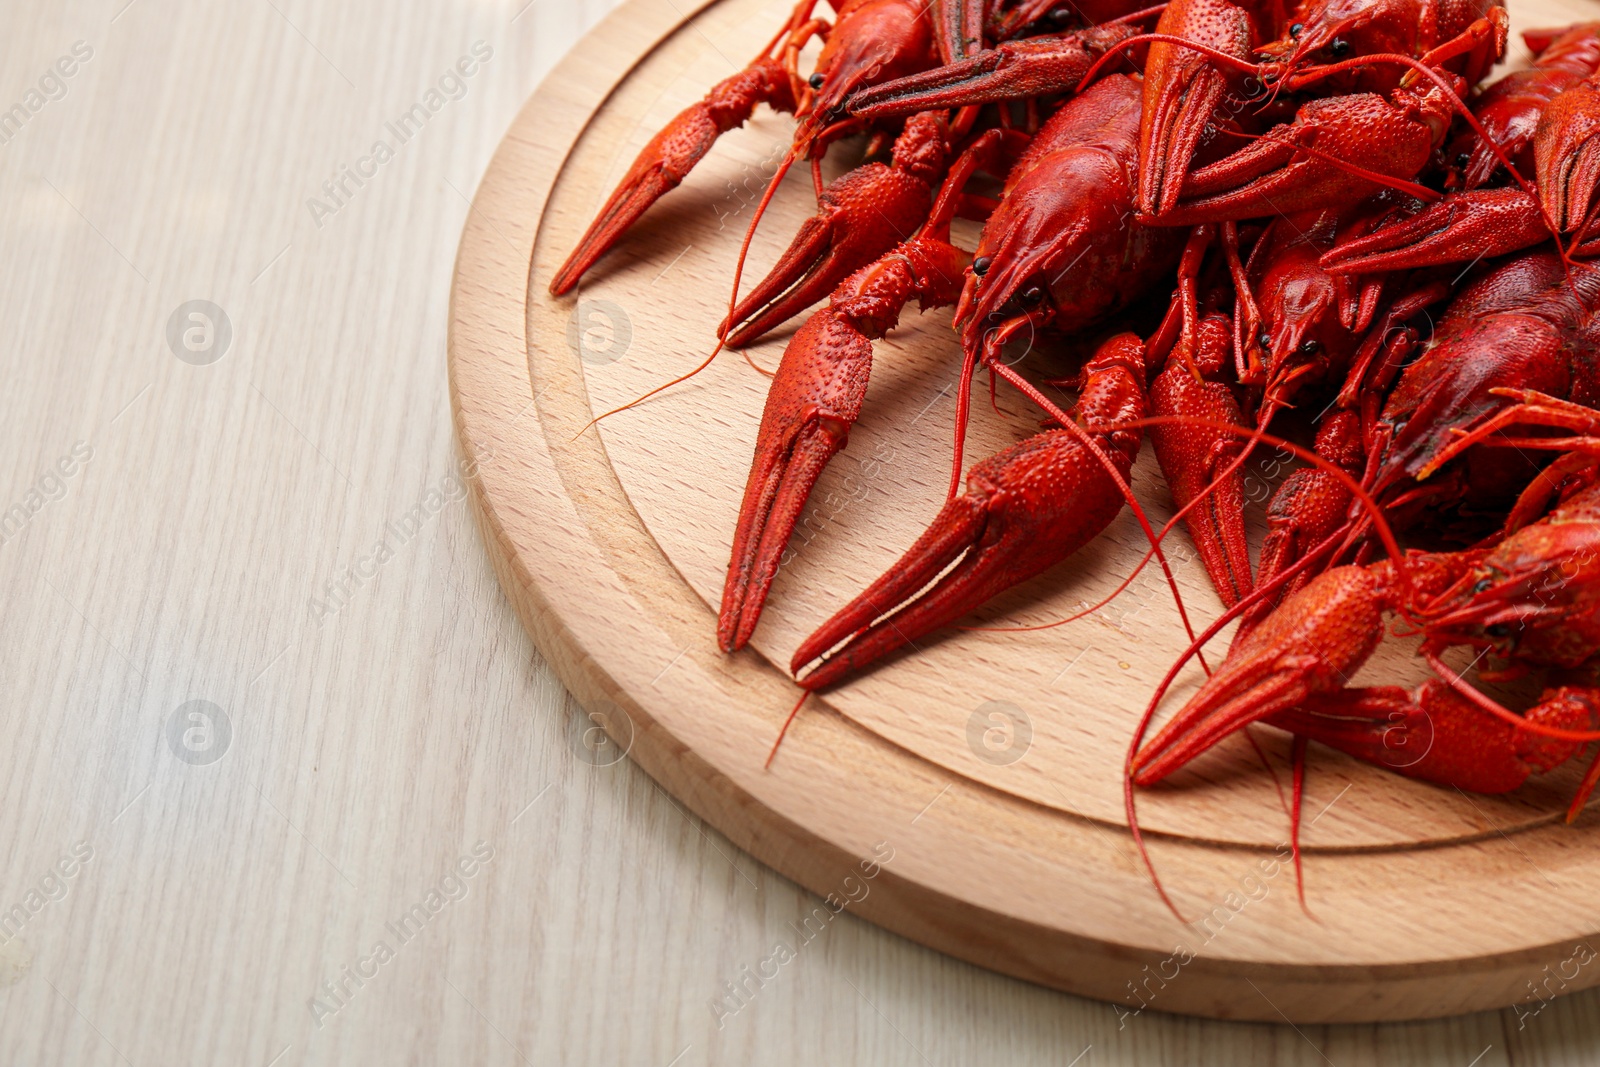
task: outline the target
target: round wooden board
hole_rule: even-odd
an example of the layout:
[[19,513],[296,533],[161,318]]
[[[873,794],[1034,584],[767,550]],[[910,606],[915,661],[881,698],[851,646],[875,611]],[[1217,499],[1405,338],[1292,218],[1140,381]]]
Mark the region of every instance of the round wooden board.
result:
[[[686,15],[667,0],[636,0],[621,8],[566,59],[523,109],[479,187],[460,247],[452,298],[450,373],[460,446],[473,463],[476,509],[502,584],[540,649],[611,740],[595,758],[633,757],[674,796],[760,859],[853,913],[982,966],[1126,1007],[1228,1018],[1317,1022],[1418,1018],[1495,1007],[1600,983],[1588,939],[1600,933],[1598,821],[1558,822],[1573,769],[1496,799],[1425,786],[1314,747],[1308,779],[1305,877],[1310,915],[1300,909],[1286,852],[1287,743],[1271,729],[1257,735],[1275,776],[1239,738],[1164,787],[1141,794],[1140,816],[1165,885],[1189,920],[1181,923],[1162,905],[1134,851],[1122,809],[1120,772],[1129,736],[1156,680],[1186,642],[1165,589],[1153,575],[1091,620],[1033,633],[951,632],[861,680],[807,703],[770,771],[762,765],[797,692],[784,667],[801,637],[896,559],[939,508],[948,474],[954,365],[947,313],[914,314],[879,348],[865,415],[818,488],[751,649],[729,657],[714,646],[715,607],[768,379],[728,354],[692,381],[580,434],[589,419],[698,364],[726,305],[738,240],[793,126],[766,111],[731,135],[565,300],[546,295],[549,276],[650,134],[761,46],[787,13],[786,0],[719,0]],[[1000,626],[1049,622],[1108,592],[1145,547],[1127,514],[1085,552],[986,608],[978,618]],[[790,176],[754,243],[747,280],[764,272],[813,205],[807,176]],[[1001,408],[977,407],[968,452],[980,457],[1032,431],[1037,414],[1003,393]],[[1180,586],[1199,623],[1221,610],[1185,542],[1172,539]],[[1410,645],[1393,639],[1355,681],[1420,679]],[[1561,24],[1594,14],[1585,0],[1537,0],[1513,12],[1518,25]],[[1171,511],[1147,446],[1134,486],[1158,521]],[[770,368],[789,336],[784,331],[751,352]]]

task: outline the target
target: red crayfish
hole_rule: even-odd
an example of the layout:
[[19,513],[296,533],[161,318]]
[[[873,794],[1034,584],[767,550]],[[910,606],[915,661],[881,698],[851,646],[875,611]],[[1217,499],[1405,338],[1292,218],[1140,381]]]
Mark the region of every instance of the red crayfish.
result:
[[[899,561],[798,646],[791,665],[805,691],[840,684],[1074,554],[1131,507],[1163,566],[1162,541],[1129,486],[1145,433],[1225,611],[1190,651],[1237,619],[1232,651],[1188,703],[1145,743],[1141,725],[1127,766],[1129,798],[1257,721],[1323,744],[1420,779],[1478,792],[1503,792],[1580,754],[1600,727],[1600,271],[1588,263],[1600,245],[1600,22],[1526,33],[1535,63],[1480,88],[1508,44],[1503,0],[1176,0],[1155,9],[1124,0],[1061,6],[1030,0],[835,0],[831,22],[804,0],[762,54],[678,117],[644,149],[549,288],[563,295],[730,130],[763,105],[797,116],[793,142],[767,195],[794,162],[811,165],[818,205],[769,276],[731,306],[718,345],[744,346],[802,312],[769,389],[732,547],[716,633],[729,653],[750,641],[807,497],[863,412],[874,349],[914,299],[924,311],[950,306],[960,369],[951,490],[941,512]],[[987,369],[1044,412],[1042,431],[962,471],[962,445],[973,383]],[[1413,628],[1436,677],[1414,690],[1345,684],[1380,641],[1388,614]],[[1270,447],[1303,459],[1267,502],[1267,537],[1255,562],[1245,535],[1245,480],[1253,456]],[[1502,707],[1440,658],[1453,645],[1479,650],[1481,678],[1547,671],[1544,695],[1520,713]],[[1016,336],[1088,341],[1068,377],[1045,384],[1000,355]],[[818,161],[844,143],[864,146],[864,161],[825,187]],[[1398,766],[1389,756],[1396,723],[1428,741],[1423,757]],[[952,240],[957,215],[984,224],[972,250]],[[1079,392],[1070,412],[1041,387],[1066,383]],[[1575,815],[1600,776],[1598,756],[1572,803]],[[813,39],[822,43],[810,75],[801,66]]]

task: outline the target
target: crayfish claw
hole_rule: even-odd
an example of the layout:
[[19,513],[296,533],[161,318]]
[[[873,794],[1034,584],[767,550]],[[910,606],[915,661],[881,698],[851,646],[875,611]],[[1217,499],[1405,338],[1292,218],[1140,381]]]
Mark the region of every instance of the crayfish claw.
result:
[[770,389],[736,531],[718,622],[718,645],[729,653],[743,647],[752,635],[802,509],[828,461],[844,447],[865,396],[871,362],[871,341],[856,325],[829,308],[808,319],[789,344]]
[[1074,91],[1102,55],[1135,32],[1125,26],[1103,26],[1060,37],[1008,42],[930,70],[877,85],[854,94],[846,106],[856,118],[876,121],[933,109],[944,109],[1025,99]]
[[805,502],[828,462],[844,447],[864,401],[872,364],[872,343],[894,327],[906,303],[915,296],[927,308],[954,302],[967,255],[935,236],[925,234],[902,245],[838,284],[827,307],[810,316],[789,342],[770,387],[735,535],[718,625],[720,647],[729,653],[745,646],[753,632]]
[[1041,432],[973,466],[967,477],[967,493],[950,500],[921,537],[895,565],[809,637],[796,652],[791,665],[796,674],[842,644],[799,682],[807,689],[823,689],[966,614],[998,594],[1062,561],[1101,533],[1120,511],[1125,500],[1106,466],[1114,468],[1125,483],[1142,435],[1128,430],[1085,431],[1083,420],[1110,415],[1119,422],[1143,417],[1143,347],[1131,334],[1109,340],[1086,367],[1086,384],[1078,406],[1078,427]]
[[1600,114],[1600,76],[1594,76],[1557,95],[1545,109],[1534,137],[1534,150],[1539,189],[1558,229],[1564,233],[1575,233],[1593,221],[1600,206]]
[[1536,245],[1550,236],[1537,198],[1522,190],[1513,188],[1453,192],[1413,216],[1387,224],[1369,234],[1337,245],[1321,257],[1319,265],[1333,274],[1363,274],[1419,268],[1498,257]]
[[559,296],[569,292],[585,274],[661,196],[678,186],[722,134],[747,122],[762,101],[777,110],[793,112],[796,106],[789,75],[780,61],[763,58],[715,86],[705,98],[681,112],[646,145],[549,285],[550,293]]
[[[1408,777],[1487,795],[1503,794],[1521,787],[1532,774],[1546,772],[1576,756],[1583,745],[1521,730],[1474,705],[1440,679],[1428,679],[1413,692],[1391,686],[1350,689],[1319,695],[1273,718],[1273,724]],[[1546,690],[1540,703],[1524,713],[1525,720],[1538,726],[1569,730],[1591,729],[1599,709],[1593,689],[1562,688]]]
[[1175,357],[1150,387],[1152,414],[1184,420],[1153,426],[1150,433],[1161,468],[1176,505],[1185,511],[1185,521],[1200,558],[1225,606],[1230,608],[1250,592],[1253,584],[1244,520],[1244,472],[1239,461],[1243,446],[1236,435],[1216,428],[1215,424],[1244,425],[1239,404],[1223,378],[1223,369],[1230,363],[1231,323],[1226,315],[1210,315],[1199,323],[1196,361],[1205,379],[1200,380]]
[[892,165],[871,162],[846,173],[820,195],[818,213],[805,222],[767,277],[739,303],[719,329],[729,347],[742,348],[828,295],[848,277],[910,237],[928,219],[933,200],[933,188],[942,178],[950,151],[948,126],[940,112],[914,115],[895,142]]
[[1347,566],[1326,571],[1289,599],[1234,648],[1217,671],[1165,727],[1136,753],[1129,771],[1139,787],[1158,783],[1243,727],[1295,707],[1314,694],[1337,691],[1374,650],[1383,634],[1382,615],[1387,599],[1383,579],[1370,568]]

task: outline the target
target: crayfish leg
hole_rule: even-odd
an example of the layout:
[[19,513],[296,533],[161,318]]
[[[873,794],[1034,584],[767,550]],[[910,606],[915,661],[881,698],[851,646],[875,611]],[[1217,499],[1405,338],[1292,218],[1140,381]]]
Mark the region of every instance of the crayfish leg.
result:
[[[1244,523],[1245,484],[1240,461],[1245,445],[1237,436],[1207,424],[1218,422],[1242,427],[1243,414],[1223,375],[1231,363],[1231,321],[1227,315],[1212,314],[1197,325],[1194,363],[1202,377],[1197,378],[1191,367],[1174,358],[1150,386],[1151,413],[1177,420],[1152,426],[1149,434],[1175,504],[1186,512],[1185,522],[1200,558],[1225,606],[1230,608],[1249,593],[1254,583]],[[1206,420],[1202,422],[1182,422],[1186,416]]]
[[[1142,214],[1156,216],[1171,210],[1177,203],[1195,155],[1228,89],[1228,77],[1207,56],[1165,40],[1151,43],[1145,70],[1137,205]],[[1172,0],[1156,25],[1156,33],[1194,41],[1248,62],[1254,34],[1248,12],[1224,0]]]
[[719,330],[731,348],[744,347],[828,295],[851,274],[869,264],[912,235],[929,218],[934,188],[943,177],[950,150],[948,126],[941,113],[924,113],[913,117],[895,142],[893,164],[868,163],[842,176],[820,195],[818,214],[807,220],[766,278],[742,299]]
[[713,87],[703,99],[681,112],[646,145],[549,285],[550,293],[559,296],[569,292],[598,260],[611,249],[656,200],[678,186],[722,134],[745,123],[762,102],[780,111],[793,112],[797,107],[790,75],[781,60],[762,58]]
[[[1263,541],[1258,570],[1257,586],[1270,586],[1319,546],[1325,545],[1345,525],[1353,494],[1338,478],[1321,468],[1309,467],[1292,472],[1273,495],[1267,509],[1268,531]],[[1338,412],[1327,418],[1318,433],[1316,453],[1353,477],[1358,477],[1365,459],[1359,416],[1352,412]],[[1302,570],[1287,581],[1276,595],[1260,600],[1243,618],[1235,638],[1236,644],[1270,613],[1278,603],[1301,590],[1313,575]]]
[[788,344],[769,391],[738,522],[719,617],[719,645],[729,653],[744,646],[752,634],[803,507],[825,466],[846,444],[849,430],[860,414],[870,374],[873,342],[894,327],[904,306],[915,295],[928,307],[953,302],[959,289],[967,254],[934,237],[919,237],[846,279],[835,291],[829,306],[811,316]]
[[1355,240],[1343,242],[1320,257],[1321,267],[1335,274],[1361,274],[1422,268],[1499,257],[1531,247],[1550,237],[1538,198],[1518,188],[1453,192],[1415,215],[1395,221]]
[[[1271,723],[1405,776],[1481,794],[1502,794],[1519,788],[1531,775],[1550,771],[1578,755],[1583,743],[1542,736],[1507,723],[1471,703],[1440,679],[1430,679],[1413,691],[1391,686],[1349,689],[1315,695],[1296,707],[1276,714]],[[1586,687],[1547,688],[1539,702],[1523,714],[1528,723],[1565,730],[1588,730],[1600,723],[1600,690]],[[1574,805],[1580,809],[1592,782],[1580,792]]]

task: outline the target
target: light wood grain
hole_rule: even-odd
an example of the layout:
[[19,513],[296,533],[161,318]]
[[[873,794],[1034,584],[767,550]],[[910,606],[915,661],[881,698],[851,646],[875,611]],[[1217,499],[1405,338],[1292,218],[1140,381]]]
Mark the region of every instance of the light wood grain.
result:
[[[1521,1028],[1510,1011],[1393,1028],[1205,1024],[1147,1013],[1121,1027],[1110,1009],[958,963],[847,914],[719,1031],[708,1002],[819,902],[690,816],[630,761],[599,768],[579,757],[588,720],[575,710],[504,601],[466,508],[451,502],[320,630],[308,602],[454,469],[455,455],[443,360],[452,262],[477,182],[518,108],[607,3],[383,3],[105,4],[11,5],[0,49],[0,98],[8,107],[80,38],[96,55],[0,155],[0,329],[9,373],[0,492],[7,508],[80,439],[96,450],[87,470],[0,551],[0,659],[9,725],[0,741],[0,902],[9,910],[82,840],[95,855],[0,953],[0,982],[20,957],[32,965],[0,993],[0,1064],[424,1064],[1071,1063],[1241,1064],[1472,1063],[1584,1064],[1597,1038],[1593,993],[1557,1001]],[[320,230],[304,205],[339,164],[352,164],[478,38],[496,54],[468,91]],[[318,1030],[306,1003],[482,839],[496,852],[468,889]],[[168,315],[195,297],[223,304],[235,329],[233,350],[211,368],[178,363],[163,339]],[[162,734],[173,711],[193,698],[223,705],[235,727],[230,751],[210,767],[179,762]]]

